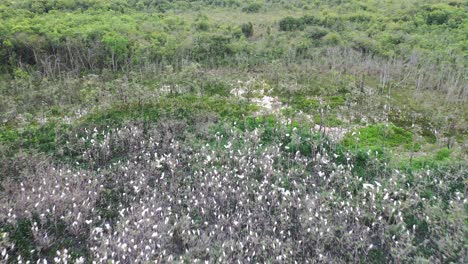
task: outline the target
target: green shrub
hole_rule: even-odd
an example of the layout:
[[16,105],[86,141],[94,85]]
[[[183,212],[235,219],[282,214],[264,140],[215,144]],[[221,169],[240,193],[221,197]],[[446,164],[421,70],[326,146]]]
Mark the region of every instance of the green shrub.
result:
[[361,34],[361,35],[352,37],[351,44],[352,48],[353,48],[363,53],[376,53],[378,50],[377,46],[377,42],[373,39]]
[[[254,111],[258,110],[258,107],[256,106],[226,98],[208,97],[183,96],[173,97],[162,98],[157,102],[143,105],[137,104],[115,105],[109,109],[90,114],[83,118],[80,124],[82,126],[89,127],[98,126],[96,127],[118,126],[130,120],[136,121],[153,122],[159,120],[162,116],[187,120],[191,123],[196,115],[202,113],[214,113],[221,117],[236,120]],[[213,85],[214,91],[218,92],[221,86],[221,90],[228,89],[224,86]]]
[[449,159],[451,154],[451,150],[447,148],[443,148],[445,149],[442,149],[438,151],[437,152],[435,156],[435,158],[437,161],[441,161]]
[[196,25],[196,29],[200,31],[208,31],[210,27],[210,25],[208,21],[203,20],[198,22],[194,25]]
[[[332,114],[333,115],[329,115],[323,118],[323,120],[321,121],[324,126],[331,127],[338,127],[342,125],[343,125],[343,121],[338,118],[337,116]],[[317,124],[320,119],[320,115],[315,115],[314,118]]]
[[456,5],[452,6],[443,4],[433,5],[424,7],[422,13],[426,23],[429,25],[450,25],[451,27],[455,27],[462,23],[466,18],[466,12],[464,12],[462,8],[457,8]]
[[242,11],[248,13],[257,13],[261,10],[262,6],[262,4],[258,3],[251,3],[246,6],[242,8]]
[[311,26],[307,28],[307,36],[311,38],[312,39],[318,40],[321,39],[326,36],[329,32],[329,30],[323,27],[317,26]]
[[325,99],[327,100],[326,105],[330,106],[332,109],[341,106],[345,105],[346,100],[344,96],[340,95],[342,96],[331,96]]
[[340,35],[334,32],[332,32],[323,37],[323,42],[328,45],[334,46],[338,45],[342,42],[341,39]]
[[210,81],[204,84],[203,85],[203,91],[206,96],[212,96],[217,95],[226,97],[230,95],[230,93],[231,87],[227,83],[219,81]]
[[323,21],[319,18],[315,16],[310,15],[306,15],[301,18],[302,23],[305,25],[321,25]]
[[57,137],[57,133],[63,133],[68,130],[69,125],[60,125],[52,122],[42,125],[30,124],[21,129],[17,128],[0,128],[0,143],[3,143],[9,146],[13,153],[21,148],[25,150],[38,150],[47,153],[52,154],[56,151],[58,146]]
[[111,32],[113,33],[107,33],[101,40],[107,50],[109,55],[108,59],[112,67],[117,66],[122,63],[126,59],[129,54],[129,42],[128,38],[119,34]]
[[[36,263],[39,262],[40,257],[46,257],[51,259],[55,256],[57,251],[65,248],[70,249],[69,254],[73,260],[79,256],[85,256],[89,253],[87,247],[86,249],[85,237],[72,234],[66,230],[67,226],[64,221],[56,219],[47,219],[41,220],[36,214],[31,219],[25,218],[18,219],[16,225],[0,222],[0,233],[7,232],[9,240],[14,243],[15,249],[11,252],[22,256],[23,260],[32,261]],[[47,234],[54,238],[54,242],[48,247],[42,247],[42,245],[35,240],[32,231],[33,223],[37,223],[37,225],[42,227],[49,232]]]
[[288,31],[303,30],[305,26],[302,19],[301,18],[287,17],[282,19],[279,22],[279,29],[282,31]]
[[386,257],[383,249],[379,249],[375,248],[373,249],[372,249],[368,252],[368,256],[367,257],[369,261],[369,263],[383,263],[388,262],[388,259]]
[[412,148],[413,137],[412,133],[402,128],[392,125],[377,124],[362,128],[361,128],[347,134],[343,140],[343,144],[349,147],[358,145],[357,146],[366,148],[381,147],[398,147],[403,146],[407,148]]
[[426,14],[426,23],[430,25],[440,25],[445,24],[448,22],[449,18],[449,14],[447,11],[438,9],[434,9],[436,10],[432,10]]
[[293,109],[297,111],[302,111],[308,113],[310,113],[319,108],[320,104],[318,100],[312,98],[308,98],[304,96],[294,96],[290,104]]
[[243,34],[244,34],[244,36],[248,38],[249,37],[253,36],[254,31],[253,28],[253,24],[250,22],[246,23],[245,23],[241,25],[241,29]]
[[297,18],[289,16],[279,21],[279,29],[282,31],[304,30],[306,25],[322,25],[322,20],[314,16],[312,16],[308,15],[308,16],[299,17]]
[[347,17],[349,20],[350,21],[359,23],[363,23],[370,22],[372,20],[372,16],[367,14],[361,13],[358,13],[350,15]]
[[232,38],[230,36],[223,34],[215,34],[203,33],[195,37],[195,41],[193,49],[193,57],[200,61],[212,60],[217,59],[215,60],[221,64],[225,56],[233,55],[233,51],[230,46]]

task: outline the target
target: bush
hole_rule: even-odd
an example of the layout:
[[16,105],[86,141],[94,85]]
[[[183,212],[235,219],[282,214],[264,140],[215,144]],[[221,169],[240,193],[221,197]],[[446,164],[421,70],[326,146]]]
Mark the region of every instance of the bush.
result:
[[233,50],[230,48],[229,44],[231,44],[231,37],[223,34],[209,34],[203,33],[196,37],[195,42],[193,50],[193,55],[197,60],[201,61],[209,59],[217,59],[217,62],[222,62],[225,56],[233,54]]
[[331,96],[325,99],[327,99],[326,105],[330,106],[331,109],[336,108],[345,105],[346,100],[344,96]]
[[208,31],[210,27],[210,23],[209,25],[208,21],[203,20],[196,23],[196,29],[200,31]]
[[279,21],[279,27],[281,31],[289,31],[300,30],[304,30],[305,26],[308,25],[316,25],[316,24],[320,25],[322,22],[320,19],[314,16],[305,16],[297,18],[296,18],[289,16]]
[[279,21],[279,29],[282,31],[286,31],[303,30],[304,28],[304,24],[302,19],[301,18],[287,17]]
[[375,147],[398,147],[402,146],[410,148],[413,141],[413,134],[405,129],[392,125],[376,124],[364,128],[358,129],[352,132],[347,134],[343,140],[343,144],[350,147],[357,145],[360,147],[370,148],[371,149]]
[[365,53],[370,53],[372,54],[377,52],[378,50],[376,41],[364,35],[361,35],[357,36],[353,36],[351,45],[352,47],[360,52]]
[[242,11],[248,13],[257,13],[261,10],[262,6],[262,4],[258,3],[250,3],[250,4],[242,8]]
[[290,104],[295,110],[299,110],[304,112],[307,113],[311,113],[315,111],[319,108],[320,104],[318,100],[317,99],[309,98],[302,96],[295,95],[292,100]]
[[342,41],[340,35],[334,32],[332,32],[323,37],[323,42],[328,45],[333,46],[339,45]]
[[307,36],[313,39],[317,40],[321,39],[327,35],[328,33],[329,35],[329,30],[323,27],[317,26],[312,26],[307,28]]
[[448,23],[449,15],[448,13],[441,10],[436,10],[429,12],[426,16],[426,20],[427,24],[432,25],[439,25]]
[[253,28],[253,24],[250,22],[246,23],[245,23],[241,25],[241,29],[243,34],[244,34],[245,37],[249,37],[253,36],[254,31]]
[[466,17],[466,13],[464,13],[462,9],[452,6],[441,4],[436,5],[426,6],[423,10],[423,15],[425,22],[429,25],[440,25],[449,24],[455,26],[461,24]]
[[203,90],[206,96],[211,96],[217,95],[221,96],[226,97],[230,95],[230,92],[231,88],[227,83],[218,81],[210,81],[203,85]]
[[303,24],[308,25],[321,25],[322,21],[320,18],[314,16],[308,15],[307,15],[303,17],[302,16],[301,20]]
[[449,159],[451,154],[451,150],[446,148],[439,150],[436,154],[435,158],[437,161],[441,161]]

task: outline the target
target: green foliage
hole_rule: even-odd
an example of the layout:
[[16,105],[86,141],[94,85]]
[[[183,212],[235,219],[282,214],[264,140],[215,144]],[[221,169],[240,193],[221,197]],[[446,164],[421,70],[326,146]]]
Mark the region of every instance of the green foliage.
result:
[[208,31],[210,27],[210,22],[209,24],[208,17],[205,15],[199,15],[196,20],[195,23],[196,29],[200,31]]
[[303,20],[300,18],[289,17],[291,16],[284,18],[279,21],[279,29],[282,31],[286,31],[303,30],[305,26]]
[[229,97],[231,89],[230,85],[224,82],[220,81],[210,81],[206,83],[204,83],[202,89],[203,89],[203,93],[208,96],[213,96],[217,95],[225,97]]
[[238,102],[225,98],[187,96],[162,98],[157,102],[151,104],[141,105],[137,104],[125,105],[116,105],[109,109],[104,111],[100,111],[89,115],[82,120],[81,126],[92,127],[92,126],[103,127],[110,126],[117,127],[126,122],[131,120],[135,121],[139,120],[145,122],[154,122],[158,120],[162,117],[168,117],[187,120],[190,124],[194,124],[196,115],[213,113],[222,118],[237,120],[257,109],[257,107],[246,103]]
[[21,130],[9,127],[0,127],[0,143],[10,146],[10,154],[14,153],[20,149],[27,150],[39,150],[39,151],[51,154],[57,150],[57,145],[61,142],[57,142],[57,133],[64,133],[68,129],[68,125],[59,125],[55,123],[48,123],[43,125],[31,124],[23,129]]
[[382,249],[371,249],[368,254],[368,259],[370,263],[384,263],[388,261],[386,258],[384,253]]
[[10,225],[1,225],[0,228],[1,231],[10,233],[10,239],[15,243],[17,250],[19,254],[23,255],[23,257],[27,259],[31,259],[34,252],[33,237],[31,229],[32,225],[31,221],[27,219],[19,219],[19,220],[16,226]]
[[353,48],[363,53],[379,53],[378,46],[377,42],[373,39],[364,35],[365,34],[359,34],[361,35],[352,36],[351,45]]
[[290,104],[294,109],[308,113],[311,113],[315,111],[320,107],[320,103],[317,99],[309,98],[308,98],[304,96],[294,96],[291,101]]
[[323,37],[323,39],[324,43],[331,46],[335,46],[340,44],[341,42],[341,38],[339,34],[335,33],[330,33]]
[[363,128],[361,128],[347,134],[343,140],[343,144],[348,147],[357,146],[361,148],[368,148],[372,149],[376,148],[387,147],[393,148],[402,146],[406,148],[413,149],[413,134],[405,129],[392,125],[376,124],[378,125],[373,125]]
[[340,95],[336,96],[330,96],[326,98],[326,100],[325,104],[331,108],[333,109],[338,107],[341,106],[345,105],[346,100],[345,97],[346,96]]
[[358,150],[354,158],[353,165],[353,171],[352,169],[353,174],[363,178],[367,181],[371,181],[380,174],[383,173],[382,168],[383,167],[379,164],[379,160],[385,161],[385,157],[386,158],[381,147],[375,147],[370,151],[366,151],[363,149]]
[[223,62],[225,58],[235,53],[230,45],[232,38],[231,36],[227,36],[223,34],[217,34],[205,33],[199,35],[196,37],[193,50],[195,58],[199,61],[204,61],[208,60],[213,61],[217,63]]
[[438,151],[437,152],[435,158],[438,161],[442,161],[446,160],[450,158],[451,150],[446,148],[445,148],[443,149],[442,149]]
[[[0,127],[0,144],[7,146],[9,150],[6,154],[12,156],[20,150],[33,152],[37,151],[53,155],[57,154],[60,156],[59,150],[69,132],[74,131],[80,127],[86,127],[91,129],[95,127],[101,128],[118,127],[130,121],[141,121],[147,123],[154,123],[162,117],[168,117],[185,120],[191,125],[196,124],[196,118],[200,115],[214,114],[222,118],[233,120],[237,120],[257,109],[257,107],[225,98],[182,96],[184,97],[163,98],[155,103],[142,105],[140,104],[118,104],[106,110],[91,113],[74,125],[69,125],[53,123],[47,123],[43,125],[32,124],[24,128],[19,129],[14,127]],[[207,90],[210,95],[226,95],[229,90],[224,84],[211,83],[207,85]]]
[[414,158],[409,161],[406,160],[402,162],[400,166],[404,168],[408,168],[414,171],[418,171],[424,169],[437,169],[442,168],[446,165],[452,163],[450,158],[452,151],[446,148],[438,149],[433,155],[422,156]]
[[316,124],[321,124],[327,127],[338,127],[344,124],[342,120],[339,119],[336,115],[332,114],[322,117],[318,114],[315,114],[314,116],[314,120]]
[[104,35],[102,39],[102,43],[104,44],[106,49],[108,49],[110,54],[111,54],[111,60],[112,64],[121,62],[122,58],[126,58],[128,55],[128,47],[129,43],[128,39],[120,35],[118,35],[114,33],[109,33],[105,35]]
[[253,24],[250,22],[246,23],[245,23],[241,25],[241,29],[243,34],[244,34],[245,37],[249,37],[253,36],[254,33]]
[[[56,254],[56,252],[65,248],[69,248],[72,259],[75,259],[79,256],[85,256],[89,253],[86,248],[85,237],[72,234],[66,230],[67,225],[64,221],[48,218],[42,221],[36,214],[31,219],[25,218],[18,219],[16,225],[4,223],[0,223],[0,233],[5,232],[9,234],[8,238],[10,242],[14,243],[15,249],[9,254],[16,255],[21,255],[24,260],[37,262],[40,257],[46,257],[51,260]],[[39,226],[47,230],[48,236],[55,241],[48,247],[43,247],[39,242],[35,241],[32,229],[34,225]]]
[[447,5],[442,4],[427,6],[422,10],[424,10],[423,15],[427,24],[430,25],[448,25],[452,27],[456,27],[461,24],[466,17],[466,13],[462,9]]
[[246,6],[242,8],[242,11],[248,13],[256,13],[260,11],[262,7],[262,5],[263,4],[254,2],[255,3],[250,3]]
[[333,15],[327,15],[323,17],[321,16],[307,15],[300,17],[293,17],[289,16],[279,21],[279,28],[281,31],[285,31],[304,30],[308,26],[321,26],[326,28],[330,28],[334,29],[339,28],[338,17]]
[[108,221],[112,222],[116,221],[119,215],[118,212],[118,208],[119,204],[124,203],[126,201],[124,193],[125,193],[124,188],[120,187],[118,188],[108,188],[103,191],[100,197],[97,202],[97,208],[98,214],[102,217],[103,221]]
[[[300,43],[297,58],[305,58],[311,45],[327,48],[332,46],[349,47],[362,52],[387,57],[401,57],[405,59],[414,50],[437,54],[426,59],[437,63],[438,58],[445,57],[447,61],[463,58],[466,14],[461,4],[448,1],[439,4],[422,6],[412,2],[402,7],[376,0],[364,3],[352,1],[345,5],[325,3],[318,9],[311,9],[303,12],[293,9],[287,17],[275,12],[276,8],[284,8],[289,4],[239,1],[148,1],[138,0],[130,1],[116,0],[40,1],[21,0],[5,3],[0,11],[2,26],[0,30],[0,63],[2,71],[12,73],[19,64],[38,72],[50,71],[47,75],[55,75],[62,72],[80,73],[84,71],[94,71],[109,68],[113,70],[126,70],[137,65],[188,60],[212,64],[212,60],[200,59],[211,57],[235,64],[240,57],[252,64],[273,59],[280,59],[286,56],[289,43]],[[239,21],[232,19],[222,21],[201,14],[211,12],[214,6],[226,9],[230,13],[239,11],[228,8],[241,6],[245,12],[257,12],[262,8],[269,16],[256,18],[250,23],[258,25],[258,38],[252,41],[248,50],[241,48],[245,43],[232,41],[242,34],[247,37],[254,35],[249,23],[242,24],[238,33],[235,25]],[[274,21],[278,21],[280,31],[308,30],[303,34],[297,34],[286,37],[282,34],[270,34]],[[51,58],[57,59],[61,64],[60,70],[56,67],[50,67],[55,63]],[[306,5],[290,4],[304,10]],[[190,15],[176,15],[183,11]]]
[[17,69],[14,69],[13,75],[15,79],[25,79],[29,77],[29,74],[27,72],[20,68],[15,68]]
[[326,36],[328,33],[329,35],[329,30],[323,27],[317,26],[309,26],[311,27],[307,27],[307,32],[306,32],[309,37],[315,40],[319,40]]

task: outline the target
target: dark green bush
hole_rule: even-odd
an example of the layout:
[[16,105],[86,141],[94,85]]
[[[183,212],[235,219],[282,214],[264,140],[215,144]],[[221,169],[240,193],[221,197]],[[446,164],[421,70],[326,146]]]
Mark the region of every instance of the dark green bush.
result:
[[289,16],[279,21],[279,29],[282,31],[304,30],[307,25],[321,25],[322,21],[318,18],[317,17],[308,15],[309,16],[297,17],[297,18]]
[[370,148],[375,147],[397,147],[402,146],[410,148],[413,141],[413,134],[405,129],[392,125],[377,124],[362,128],[347,134],[343,140],[343,144],[346,146],[353,146],[357,145],[361,147],[366,147]]
[[368,53],[373,54],[378,53],[378,50],[377,43],[375,40],[364,35],[360,35],[356,36],[353,36],[351,42],[351,47],[363,53]]
[[203,33],[196,37],[194,46],[193,51],[193,57],[200,61],[212,60],[216,59],[217,62],[222,62],[225,57],[233,54],[233,51],[229,44],[231,44],[232,38],[229,36],[222,34],[213,34]]
[[466,13],[463,9],[458,7],[455,5],[454,6],[442,4],[436,4],[438,5],[425,6],[422,10],[422,14],[425,20],[428,25],[448,25],[451,27],[456,27],[463,23],[464,19],[466,19]]
[[307,36],[311,38],[316,40],[321,39],[326,36],[329,32],[329,30],[323,27],[317,26],[312,26],[307,28]]
[[200,21],[196,23],[196,29],[200,31],[208,31],[210,27],[210,24],[206,21],[202,20],[204,21]]
[[210,81],[202,85],[204,86],[202,88],[202,89],[205,95],[210,96],[212,96],[217,95],[226,97],[230,95],[230,93],[231,87],[227,83],[219,81]]
[[245,23],[241,25],[241,29],[243,34],[244,34],[245,37],[249,37],[253,36],[254,33],[253,24],[250,22],[246,23]]
[[449,159],[451,154],[451,150],[446,148],[445,148],[443,149],[442,149],[438,151],[437,152],[435,158],[437,161],[441,161]]
[[323,39],[322,39],[324,43],[331,46],[335,46],[341,43],[342,41],[340,35],[334,32],[332,33],[330,33],[323,37]]
[[242,11],[248,13],[256,13],[260,11],[262,7],[262,4],[258,3],[251,3],[246,6],[242,8]]
[[279,21],[279,29],[282,31],[286,31],[303,30],[305,26],[305,25],[302,19],[301,18],[287,17]]
[[296,110],[299,110],[307,113],[311,113],[315,111],[319,108],[320,104],[318,100],[312,98],[308,98],[304,96],[294,96],[290,103],[292,107]]
[[302,23],[305,25],[320,25],[322,24],[322,20],[319,18],[315,16],[310,15],[306,15],[301,18]]

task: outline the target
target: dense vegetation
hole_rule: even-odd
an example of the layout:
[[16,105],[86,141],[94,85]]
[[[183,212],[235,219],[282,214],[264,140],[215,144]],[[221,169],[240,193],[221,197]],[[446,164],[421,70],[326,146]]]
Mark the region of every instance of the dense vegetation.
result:
[[202,262],[349,263],[465,263],[467,259],[467,168],[468,91],[467,87],[468,25],[467,1],[375,0],[267,0],[263,1],[229,0],[154,1],[146,0],[9,0],[0,2],[0,263],[79,263]]

